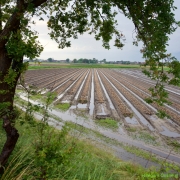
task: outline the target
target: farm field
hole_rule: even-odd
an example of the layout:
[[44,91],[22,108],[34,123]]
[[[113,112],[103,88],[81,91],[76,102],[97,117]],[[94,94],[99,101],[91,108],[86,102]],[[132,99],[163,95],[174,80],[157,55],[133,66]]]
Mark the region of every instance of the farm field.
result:
[[[48,91],[55,92],[57,96],[54,102],[57,104],[60,103],[68,103],[74,106],[78,109],[83,109],[90,113],[93,119],[112,118],[123,123],[127,126],[134,126],[140,128],[147,128],[151,131],[155,131],[161,134],[176,138],[176,137],[180,137],[179,130],[180,132],[180,88],[167,86],[166,89],[169,93],[169,98],[173,104],[160,107],[155,104],[148,104],[143,100],[149,96],[150,96],[148,89],[154,85],[155,83],[142,74],[140,70],[96,69],[50,69],[48,70],[40,70],[28,71],[25,76],[25,81],[28,85],[32,85],[40,90],[42,94]],[[171,119],[161,119],[156,116],[157,109],[164,109]]]
[[[141,137],[145,134],[148,140],[152,141],[152,144],[156,142],[168,146],[169,141],[174,143],[173,146],[177,150],[180,144],[180,87],[166,86],[165,87],[169,94],[169,98],[172,104],[161,107],[156,104],[148,104],[143,100],[150,96],[148,89],[153,86],[155,82],[146,77],[141,71],[140,69],[103,69],[93,68],[95,69],[87,68],[62,68],[60,69],[53,69],[31,70],[27,71],[24,77],[25,83],[36,89],[42,97],[46,95],[47,92],[53,92],[57,95],[53,103],[56,107],[63,104],[69,104],[68,108],[76,113],[79,111],[84,113],[89,117],[95,121],[100,121],[103,119],[112,119],[118,122],[123,132],[129,135]],[[166,111],[170,118],[160,119],[156,114],[158,109]]]

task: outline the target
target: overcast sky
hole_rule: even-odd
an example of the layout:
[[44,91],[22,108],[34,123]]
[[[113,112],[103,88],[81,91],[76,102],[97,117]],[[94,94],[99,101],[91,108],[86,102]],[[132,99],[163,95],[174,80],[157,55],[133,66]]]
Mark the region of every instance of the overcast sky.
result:
[[[93,35],[83,34],[85,35],[79,36],[77,40],[72,40],[71,46],[70,48],[60,49],[57,48],[57,43],[49,38],[48,33],[49,32],[47,28],[46,22],[40,21],[36,23],[36,29],[39,33],[39,40],[44,47],[44,50],[39,58],[43,59],[52,58],[59,60],[63,60],[69,58],[70,60],[82,58],[95,58],[99,60],[105,59],[108,61],[116,61],[120,60],[129,61],[144,61],[140,52],[142,43],[137,47],[132,45],[132,33],[134,29],[134,25],[131,21],[120,14],[118,15],[119,25],[119,30],[121,30],[126,37],[125,45],[122,50],[118,49],[112,45],[115,43],[111,41],[111,49],[107,50],[102,47],[102,42],[94,39]],[[169,46],[167,47],[168,53],[172,53],[176,58],[180,60],[180,28],[178,28],[174,34],[170,36]],[[180,0],[175,0],[175,6],[179,9],[175,10],[176,20],[180,21]]]

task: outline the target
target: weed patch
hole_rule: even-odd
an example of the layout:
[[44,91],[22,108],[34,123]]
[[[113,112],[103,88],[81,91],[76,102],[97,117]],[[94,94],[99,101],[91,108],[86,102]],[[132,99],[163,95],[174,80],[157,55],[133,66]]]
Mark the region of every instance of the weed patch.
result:
[[56,104],[55,107],[63,111],[67,111],[70,107],[70,104],[68,103],[58,103],[60,104]]
[[126,127],[126,130],[130,132],[136,132],[138,130],[136,128],[132,127]]
[[152,136],[147,132],[140,132],[139,134],[139,138],[142,139],[149,141],[155,141],[156,139],[156,138]]
[[94,121],[97,123],[95,124],[97,124],[104,127],[113,129],[117,129],[118,127],[118,122],[112,119],[108,118],[104,119],[102,119]]
[[173,140],[169,139],[167,142],[168,145],[174,147],[176,149],[174,150],[179,150],[180,148],[180,143],[175,140]]

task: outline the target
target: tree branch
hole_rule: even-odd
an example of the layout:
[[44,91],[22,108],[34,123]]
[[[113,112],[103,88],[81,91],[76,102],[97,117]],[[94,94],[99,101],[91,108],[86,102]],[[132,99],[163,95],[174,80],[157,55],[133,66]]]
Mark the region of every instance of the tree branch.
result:
[[[12,31],[16,31],[19,27],[20,20],[23,15],[27,9],[29,4],[31,4],[29,3],[24,3],[24,0],[17,0],[17,4],[13,14],[12,15],[7,22],[3,30],[1,31],[0,32],[0,48],[3,48],[5,45],[7,43]],[[48,0],[33,0],[31,3],[34,7],[35,8],[36,8],[46,2]]]
[[[32,4],[33,4],[34,8],[36,8],[40,6],[44,3],[48,1],[46,0],[34,0],[30,3]],[[26,3],[26,7],[27,6],[29,3]]]
[[0,1],[0,34],[2,30],[2,6]]

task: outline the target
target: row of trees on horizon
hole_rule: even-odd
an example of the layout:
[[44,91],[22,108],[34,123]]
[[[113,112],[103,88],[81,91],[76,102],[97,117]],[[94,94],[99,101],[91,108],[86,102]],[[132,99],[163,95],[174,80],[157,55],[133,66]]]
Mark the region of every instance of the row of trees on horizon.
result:
[[[72,60],[71,61],[68,57],[66,60],[56,60],[52,58],[48,58],[47,60],[33,59],[28,59],[24,61],[27,61],[36,63],[41,62],[52,62],[67,63],[79,63],[94,64],[102,63],[103,64],[132,64],[132,62],[128,61],[122,61],[124,60],[118,61],[108,61],[105,59],[101,60],[95,59],[97,58],[90,59],[84,58],[76,59],[76,58]],[[139,62],[134,62],[137,64],[139,64]]]

